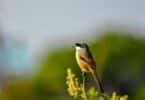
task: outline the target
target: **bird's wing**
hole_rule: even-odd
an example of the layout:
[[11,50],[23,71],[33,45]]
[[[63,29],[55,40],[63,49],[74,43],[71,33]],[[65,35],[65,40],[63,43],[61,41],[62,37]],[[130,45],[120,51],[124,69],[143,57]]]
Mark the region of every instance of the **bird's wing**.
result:
[[90,66],[91,64],[91,68],[92,66],[94,70],[96,67],[95,61],[94,60],[92,56],[88,57],[86,57],[80,56],[80,59],[89,64]]

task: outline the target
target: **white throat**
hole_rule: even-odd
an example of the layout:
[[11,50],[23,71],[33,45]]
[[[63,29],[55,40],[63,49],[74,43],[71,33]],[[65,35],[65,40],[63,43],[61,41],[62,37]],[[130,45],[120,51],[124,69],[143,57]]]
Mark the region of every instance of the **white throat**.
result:
[[81,48],[80,47],[76,47],[76,50],[80,50]]

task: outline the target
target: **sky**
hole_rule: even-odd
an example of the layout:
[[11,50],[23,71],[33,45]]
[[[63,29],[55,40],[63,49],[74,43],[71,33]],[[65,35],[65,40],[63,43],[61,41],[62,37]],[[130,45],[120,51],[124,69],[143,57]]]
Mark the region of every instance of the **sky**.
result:
[[3,18],[2,17],[4,30],[13,34],[25,34],[34,36],[35,35],[40,35],[38,36],[45,35],[52,36],[52,37],[59,34],[63,34],[66,35],[70,33],[74,33],[75,34],[79,32],[87,31],[87,30],[95,25],[103,23],[106,20],[110,20],[108,19],[122,21],[124,20],[124,24],[127,20],[128,24],[130,22],[134,22],[138,24],[144,25],[145,23],[145,18],[144,20],[145,15],[144,11],[145,9],[145,5],[144,7],[145,1],[143,0],[107,0],[109,1],[103,0],[3,0],[2,4]]
[[[144,30],[145,24],[145,0],[0,0],[0,20],[1,24],[0,25],[4,34],[5,39],[9,54],[7,52],[9,60],[13,66],[19,66],[20,59],[24,64],[25,67],[28,62],[32,62],[36,57],[35,56],[41,49],[47,47],[45,46],[51,47],[55,46],[63,42],[72,41],[77,41],[76,37],[80,39],[86,36],[86,37],[90,35],[90,30],[94,30],[98,28],[108,22],[119,23],[125,25],[129,25],[132,27],[138,27]],[[25,40],[25,47],[14,47],[15,43],[11,42],[14,40],[23,42]],[[18,69],[18,67],[15,68]]]

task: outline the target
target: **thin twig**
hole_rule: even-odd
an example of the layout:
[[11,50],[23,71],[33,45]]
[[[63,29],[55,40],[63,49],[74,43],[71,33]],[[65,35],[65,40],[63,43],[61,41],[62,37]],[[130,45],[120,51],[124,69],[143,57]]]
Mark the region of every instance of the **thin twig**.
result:
[[86,92],[85,84],[86,80],[86,73],[84,72],[82,72],[83,84],[83,94],[84,100],[88,100]]

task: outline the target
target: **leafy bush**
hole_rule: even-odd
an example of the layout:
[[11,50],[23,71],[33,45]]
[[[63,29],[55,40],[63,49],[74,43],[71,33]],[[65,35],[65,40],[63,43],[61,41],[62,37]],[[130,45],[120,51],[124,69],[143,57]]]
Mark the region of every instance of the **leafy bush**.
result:
[[114,93],[113,91],[112,96],[109,95],[105,93],[102,94],[100,93],[96,90],[95,91],[95,87],[92,87],[86,91],[85,90],[83,86],[83,83],[79,83],[78,78],[77,79],[75,75],[70,68],[67,69],[67,74],[66,83],[68,87],[68,89],[67,89],[69,94],[75,98],[81,98],[85,100],[127,100],[128,96],[127,95],[121,96],[117,95],[115,91]]

